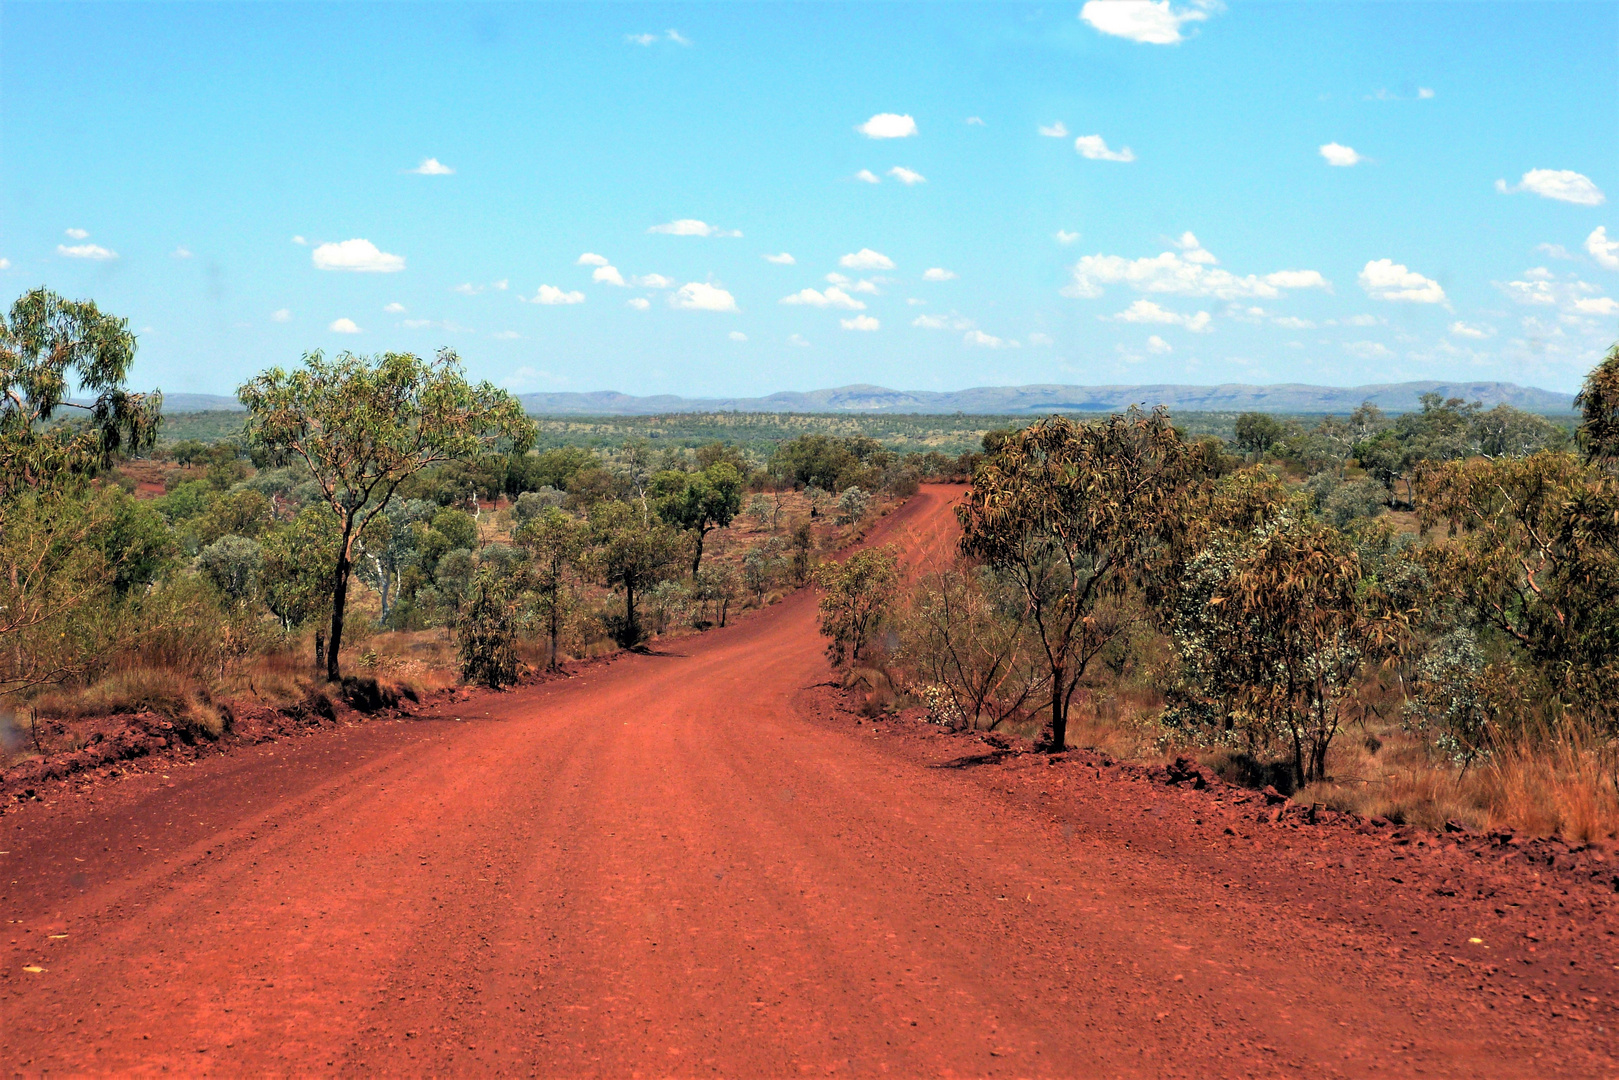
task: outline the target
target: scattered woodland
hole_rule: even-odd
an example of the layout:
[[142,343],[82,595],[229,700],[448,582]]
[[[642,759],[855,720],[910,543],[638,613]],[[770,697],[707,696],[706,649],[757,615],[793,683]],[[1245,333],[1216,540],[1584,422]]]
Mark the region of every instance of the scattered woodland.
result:
[[[1390,417],[1367,405],[1344,417],[1226,416],[1193,426],[1160,410],[1093,418],[681,416],[597,420],[529,418],[505,391],[469,381],[455,355],[308,356],[242,384],[243,412],[165,419],[160,398],[127,389],[135,342],[124,320],[38,289],[11,306],[0,342],[0,696],[9,756],[74,750],[80,719],[149,710],[170,717],[189,739],[219,738],[235,700],[281,707],[389,684],[416,694],[464,681],[496,687],[664,635],[700,632],[813,581],[831,656],[874,719],[912,708],[941,724],[1058,750],[1081,743],[1147,759],[1193,750],[1230,778],[1335,806],[1435,826],[1450,818],[1586,838],[1619,829],[1619,347],[1589,374],[1577,427],[1514,409],[1429,397],[1419,411]],[[959,553],[904,585],[894,551],[869,548],[840,563],[826,556],[926,481],[964,482]]]

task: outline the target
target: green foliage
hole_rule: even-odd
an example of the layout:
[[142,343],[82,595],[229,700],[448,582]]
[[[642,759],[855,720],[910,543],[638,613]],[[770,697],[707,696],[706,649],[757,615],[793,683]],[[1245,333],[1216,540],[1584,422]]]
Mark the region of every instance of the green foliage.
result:
[[518,627],[516,605],[508,582],[490,570],[484,569],[477,572],[471,579],[468,600],[456,623],[457,646],[463,678],[495,689],[517,682],[519,661],[515,645]]
[[1286,511],[1254,530],[1223,533],[1190,562],[1173,633],[1194,702],[1221,716],[1227,729],[1241,729],[1252,746],[1279,736],[1289,742],[1296,785],[1324,778],[1328,749],[1342,727],[1344,708],[1367,664],[1391,648],[1399,632],[1399,617],[1384,614],[1374,596],[1363,589],[1359,555],[1341,532]]
[[1589,462],[1610,466],[1619,463],[1619,344],[1615,344],[1587,377],[1575,401],[1575,407],[1581,410],[1582,418],[1578,432],[1579,445]]
[[252,442],[271,453],[302,460],[339,523],[332,582],[332,622],[327,648],[327,679],[339,680],[338,659],[355,542],[407,479],[435,465],[474,458],[501,443],[520,454],[531,446],[534,432],[514,397],[486,382],[474,386],[465,379],[457,356],[445,349],[431,362],[406,353],[388,353],[370,359],[345,352],[331,361],[318,351],[305,355],[303,367],[290,372],[276,367],[240,387],[237,395],[249,412],[247,431]]
[[570,616],[577,606],[578,599],[572,579],[586,553],[590,540],[589,526],[553,506],[525,519],[512,537],[529,555],[528,584],[533,600],[534,611],[548,641],[548,668],[555,669],[559,662],[559,643]]
[[1448,524],[1452,537],[1421,549],[1420,558],[1436,589],[1470,618],[1507,636],[1537,665],[1563,699],[1613,727],[1619,716],[1619,555],[1619,479],[1597,465],[1583,463],[1571,454],[1547,451],[1529,457],[1452,463],[1430,467],[1417,476],[1424,525]]
[[1237,417],[1234,428],[1235,442],[1239,449],[1249,453],[1262,454],[1286,436],[1287,429],[1281,420],[1268,413],[1246,412]]
[[610,630],[621,647],[632,648],[640,644],[643,634],[636,607],[636,595],[677,574],[687,548],[682,534],[666,523],[648,523],[642,516],[640,509],[618,501],[602,501],[593,506],[589,519],[590,538],[593,546],[588,564],[600,582],[610,588],[624,590],[625,616],[611,621]]
[[821,633],[829,638],[828,653],[836,664],[859,661],[881,622],[888,614],[898,591],[897,553],[892,547],[864,548],[842,562],[823,563],[815,573],[816,584],[824,591],[819,603]]
[[1092,659],[1129,625],[1132,617],[1122,600],[1142,571],[1173,548],[1171,535],[1179,529],[1190,487],[1207,469],[1198,452],[1181,441],[1162,409],[1149,414],[1135,412],[1085,425],[1056,416],[1006,436],[975,470],[972,487],[958,512],[963,527],[962,554],[985,561],[1020,589],[1049,673],[1052,727],[1049,747],[1064,749],[1070,702]]
[[328,615],[339,536],[339,522],[329,508],[317,503],[304,508],[290,523],[276,527],[265,534],[261,542],[263,595],[267,607],[287,631]]
[[870,496],[856,486],[852,486],[841,493],[837,501],[837,524],[848,525],[858,522],[863,518],[870,503]]
[[176,564],[179,554],[179,545],[164,519],[149,502],[138,500],[116,488],[100,493],[107,516],[95,515],[99,523],[93,532],[94,542],[113,575],[111,583],[114,592],[121,596],[134,589],[152,585]]
[[265,561],[261,545],[252,539],[235,535],[226,535],[203,548],[198,557],[198,570],[205,576],[226,596],[238,603],[246,602],[257,594]]
[[[48,496],[73,479],[87,477],[108,464],[120,451],[135,451],[152,444],[161,421],[161,395],[130,394],[124,386],[136,347],[125,320],[103,313],[90,301],[70,301],[41,287],[19,297],[0,324],[0,528],[7,505],[25,491]],[[69,402],[69,393],[94,394],[89,405]],[[77,422],[63,422],[59,414],[67,408],[81,417]]]
[[728,527],[740,508],[744,484],[742,475],[730,460],[718,460],[696,473],[665,471],[653,476],[650,490],[659,516],[663,521],[690,532],[694,540],[692,575],[696,575],[700,567],[706,535],[711,529]]

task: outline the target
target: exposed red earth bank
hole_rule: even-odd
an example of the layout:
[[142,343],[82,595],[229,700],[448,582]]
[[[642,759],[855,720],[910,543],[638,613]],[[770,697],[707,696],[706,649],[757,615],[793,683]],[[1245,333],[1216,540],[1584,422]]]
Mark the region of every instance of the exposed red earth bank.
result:
[[[1248,792],[1109,764],[1089,753],[1008,755],[918,721],[860,721],[833,685],[807,591],[728,627],[560,680],[435,706],[411,720],[378,721],[261,745],[73,791],[63,785],[0,816],[0,1048],[10,1073],[495,1074],[558,1076],[1619,1076],[1619,919],[1612,853],[1315,822]],[[957,488],[924,488],[869,537],[918,554],[949,549]]]

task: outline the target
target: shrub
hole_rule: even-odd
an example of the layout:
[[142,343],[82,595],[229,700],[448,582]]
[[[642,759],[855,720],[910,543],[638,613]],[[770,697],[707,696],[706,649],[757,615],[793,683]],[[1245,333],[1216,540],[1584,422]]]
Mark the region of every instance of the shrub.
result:
[[889,609],[898,591],[897,554],[890,546],[859,551],[844,562],[823,564],[816,573],[816,581],[824,591],[819,607],[821,632],[830,639],[828,651],[835,663],[858,661]]
[[519,660],[516,649],[517,621],[515,607],[507,584],[490,570],[481,569],[472,576],[469,599],[456,623],[459,656],[463,678],[495,689],[513,683],[517,680]]

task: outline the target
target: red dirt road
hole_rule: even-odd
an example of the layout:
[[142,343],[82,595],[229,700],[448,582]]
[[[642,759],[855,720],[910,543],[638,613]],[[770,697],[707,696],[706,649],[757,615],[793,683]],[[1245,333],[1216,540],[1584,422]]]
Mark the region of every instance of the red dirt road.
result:
[[[1242,821],[1200,792],[1169,791],[1027,756],[1003,767],[937,768],[977,747],[917,725],[861,724],[836,710],[808,593],[737,624],[571,679],[446,707],[441,718],[370,724],[264,746],[26,806],[0,817],[0,1063],[11,1072],[341,1073],[638,1076],[1616,1076],[1614,906],[1600,897],[1449,865],[1446,851],[1393,853],[1387,842],[1346,833],[1311,839]],[[925,489],[875,531],[916,551],[948,538],[950,489]],[[1459,897],[1434,899],[1441,877]]]

